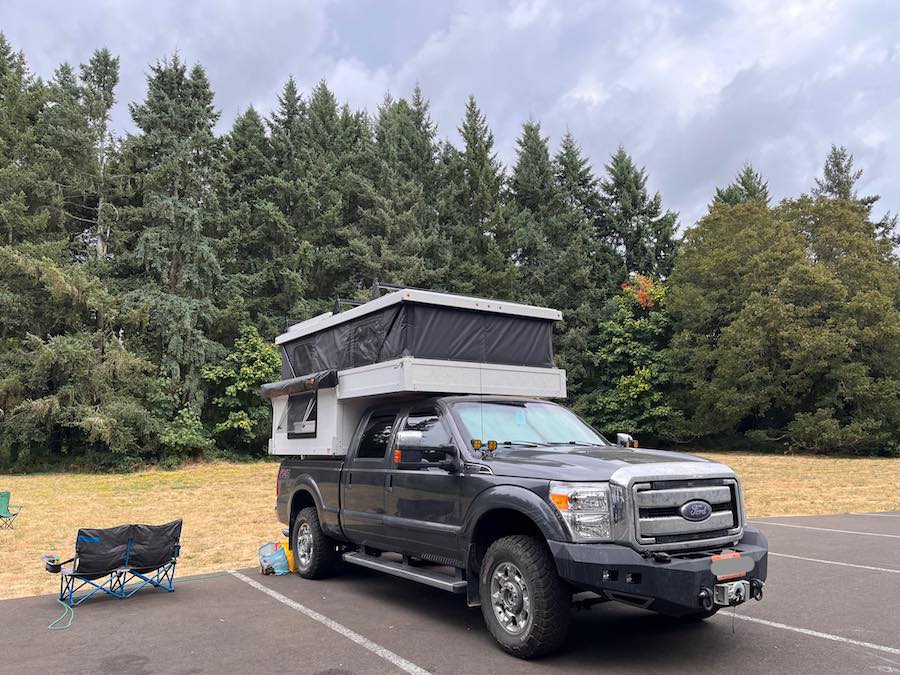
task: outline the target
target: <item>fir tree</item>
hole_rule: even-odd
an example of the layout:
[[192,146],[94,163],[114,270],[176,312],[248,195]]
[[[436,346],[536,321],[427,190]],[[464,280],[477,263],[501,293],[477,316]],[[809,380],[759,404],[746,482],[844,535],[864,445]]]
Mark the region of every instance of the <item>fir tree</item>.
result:
[[218,115],[213,106],[213,94],[203,69],[198,65],[189,70],[177,55],[151,67],[145,101],[129,106],[139,134],[129,136],[125,144],[129,168],[140,178],[124,209],[132,239],[119,271],[127,276],[131,290],[124,298],[128,312],[142,333],[144,343],[165,375],[174,379],[181,402],[197,405],[204,399],[198,374],[205,364],[222,353],[222,347],[207,336],[215,316],[216,287],[222,276],[212,239],[221,222],[218,197],[221,193],[222,168],[221,147],[213,132]]
[[470,95],[459,131],[464,145],[461,151],[446,143],[441,154],[440,168],[442,185],[440,203],[442,236],[448,242],[453,258],[452,270],[447,281],[447,288],[458,292],[510,297],[516,294],[515,271],[506,252],[498,245],[498,240],[508,236],[501,192],[503,181],[503,170],[494,150],[494,138],[484,115],[478,107],[474,97]]
[[876,195],[864,197],[859,197],[856,191],[856,186],[863,174],[863,169],[854,169],[854,157],[845,146],[832,145],[824,164],[822,177],[815,179],[815,185],[812,191],[812,195],[858,202],[868,209],[880,198]]
[[598,222],[598,235],[602,238],[613,237],[624,256],[628,273],[639,273],[655,278],[665,278],[671,270],[676,246],[675,237],[677,214],[668,210],[663,213],[661,196],[658,192],[651,196],[646,188],[647,174],[643,168],[638,168],[623,147],[619,148],[606,166],[606,177],[600,181],[601,201],[601,213]]
[[767,183],[760,174],[753,168],[751,164],[747,163],[736,176],[734,181],[724,188],[716,188],[714,203],[719,202],[733,205],[751,201],[756,201],[768,205],[770,200]]

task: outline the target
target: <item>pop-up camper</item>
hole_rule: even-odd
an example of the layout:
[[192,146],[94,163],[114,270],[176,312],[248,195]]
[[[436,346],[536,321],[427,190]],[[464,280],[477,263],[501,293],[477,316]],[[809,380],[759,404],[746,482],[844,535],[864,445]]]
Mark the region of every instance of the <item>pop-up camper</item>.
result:
[[273,405],[273,430],[268,452],[275,455],[345,455],[362,413],[379,398],[400,397],[426,393],[504,395],[559,399],[566,396],[565,372],[553,365],[552,324],[562,316],[556,309],[413,289],[399,289],[340,313],[326,313],[294,325],[276,339],[282,353],[282,381],[263,385],[262,393]]

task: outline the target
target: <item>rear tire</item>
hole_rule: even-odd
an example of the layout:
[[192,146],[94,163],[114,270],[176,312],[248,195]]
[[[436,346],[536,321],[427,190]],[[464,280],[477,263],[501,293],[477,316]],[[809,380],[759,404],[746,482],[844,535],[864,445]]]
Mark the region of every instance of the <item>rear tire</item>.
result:
[[315,507],[308,507],[301,510],[297,515],[293,523],[292,548],[298,574],[306,579],[319,579],[333,574],[336,570],[340,560],[335,541],[326,535],[321,528],[317,511]]
[[488,629],[503,649],[514,656],[525,659],[540,656],[559,649],[566,637],[570,618],[571,593],[559,577],[553,560],[543,540],[530,536],[517,535],[500,538],[487,549],[480,571],[480,591],[482,612]]

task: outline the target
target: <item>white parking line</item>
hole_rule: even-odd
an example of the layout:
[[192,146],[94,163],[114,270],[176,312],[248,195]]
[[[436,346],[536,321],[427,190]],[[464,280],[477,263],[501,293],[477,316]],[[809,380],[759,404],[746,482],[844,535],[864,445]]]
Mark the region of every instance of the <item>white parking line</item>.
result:
[[856,564],[834,561],[825,560],[785,554],[769,551],[769,556],[774,556],[794,559],[825,564],[849,567],[854,568],[863,569],[881,572],[895,573],[900,574],[900,569],[885,568]]
[[[738,614],[733,617],[741,620],[777,628],[841,643],[849,644],[895,655],[900,655],[900,649],[879,645],[803,628],[796,627],[780,623]],[[721,613],[716,615],[729,620],[732,618],[732,614],[730,613]]]
[[826,528],[783,523],[778,523],[767,521],[752,520],[751,522],[758,524],[813,530],[858,535],[879,537],[900,539],[900,535],[892,534],[873,533]]
[[412,675],[431,675],[430,672],[403,658],[391,651],[379,645],[341,624],[283,595],[235,570],[229,570],[230,574],[276,600],[300,612],[370,651],[389,662],[398,668]]
[[892,513],[870,513],[856,512],[852,512],[848,515],[865,516],[890,517],[895,518],[900,518],[900,514]]

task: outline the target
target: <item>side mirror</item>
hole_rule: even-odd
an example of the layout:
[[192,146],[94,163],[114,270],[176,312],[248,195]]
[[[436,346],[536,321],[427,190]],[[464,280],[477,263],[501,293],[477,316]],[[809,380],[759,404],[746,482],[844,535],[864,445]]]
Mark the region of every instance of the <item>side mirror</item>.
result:
[[405,449],[422,448],[423,432],[412,430],[403,430],[398,432],[396,444],[398,449]]
[[[403,470],[435,468],[439,468],[454,474],[460,470],[459,455],[454,445],[448,445],[436,447],[425,447],[421,445],[422,440],[420,432],[399,432],[397,447],[393,453],[394,468]],[[403,444],[403,437],[404,433],[419,434],[418,447]]]
[[617,433],[616,440],[617,438],[617,445],[619,446],[628,448],[629,447],[637,448],[638,444],[636,440],[630,435],[625,433]]

